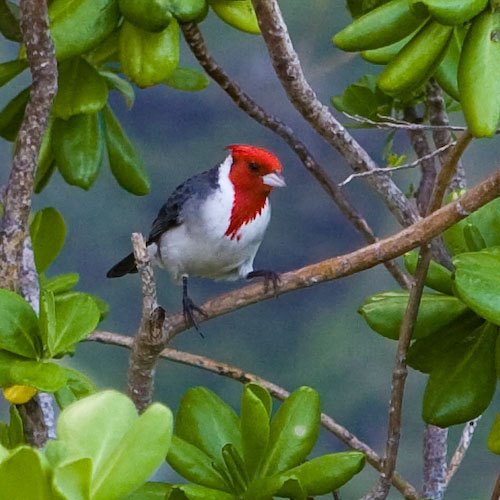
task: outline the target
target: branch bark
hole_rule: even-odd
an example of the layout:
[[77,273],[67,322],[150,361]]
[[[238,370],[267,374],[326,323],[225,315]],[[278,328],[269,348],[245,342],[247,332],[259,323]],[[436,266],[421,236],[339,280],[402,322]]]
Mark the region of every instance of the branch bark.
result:
[[[277,399],[284,400],[289,396],[289,392],[274,383],[234,366],[202,356],[169,348],[165,348],[159,356],[174,362],[190,366],[195,366],[201,369],[244,383],[254,382],[264,387]],[[321,413],[321,425],[349,447],[362,452],[366,454],[368,462],[377,470],[382,470],[382,461],[375,451],[328,415]],[[124,347],[131,349],[133,339],[127,336],[105,331],[96,331],[85,340]],[[408,500],[417,500],[419,496],[415,488],[396,472],[393,476],[393,484]]]
[[128,393],[139,412],[143,411],[151,404],[153,396],[155,367],[160,353],[168,341],[165,326],[165,310],[157,305],[156,286],[153,272],[143,236],[138,233],[133,233],[132,239],[134,254],[142,285],[142,315],[141,324],[137,334],[133,340],[129,361],[128,378]]
[[[229,76],[211,55],[206,46],[202,34],[195,23],[183,23],[181,26],[184,37],[194,55],[207,74],[221,87],[238,107],[257,122],[275,133],[283,139],[297,155],[306,169],[317,181],[338,207],[341,212],[362,236],[367,243],[375,243],[377,239],[367,222],[355,209],[337,184],[331,180],[325,170],[321,167],[303,142],[296,137],[293,130],[285,123],[276,117],[268,113],[260,106],[233,80]],[[408,288],[412,280],[394,261],[388,261],[384,265],[402,288]]]
[[[279,7],[276,0],[252,0],[257,16],[260,28],[276,73],[280,80],[292,104],[318,133],[341,154],[355,172],[362,172],[376,169],[377,165],[368,154],[334,117],[326,106],[321,103],[306,79],[301,67],[300,61],[294,49]],[[418,220],[418,215],[409,201],[388,175],[377,175],[364,178],[368,183],[381,197],[383,201],[402,226],[408,226]]]

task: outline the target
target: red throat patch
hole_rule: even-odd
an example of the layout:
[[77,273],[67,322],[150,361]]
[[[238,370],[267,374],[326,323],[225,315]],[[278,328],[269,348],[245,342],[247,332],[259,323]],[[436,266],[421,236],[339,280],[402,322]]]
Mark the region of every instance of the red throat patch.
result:
[[241,237],[238,233],[242,226],[250,222],[260,215],[265,205],[267,198],[267,193],[259,199],[258,197],[249,195],[249,193],[239,192],[235,188],[235,197],[231,213],[230,222],[225,234],[227,236],[232,240],[236,239],[238,242]]

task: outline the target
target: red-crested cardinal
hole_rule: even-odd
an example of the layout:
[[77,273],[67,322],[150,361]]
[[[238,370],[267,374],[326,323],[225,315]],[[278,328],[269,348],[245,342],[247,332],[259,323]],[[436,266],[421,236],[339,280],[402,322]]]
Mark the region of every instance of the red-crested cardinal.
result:
[[[282,165],[275,155],[265,149],[250,145],[231,145],[226,148],[231,152],[221,164],[192,177],[176,188],[160,210],[149,235],[147,244],[152,263],[168,270],[175,281],[183,283],[183,311],[186,322],[198,330],[194,311],[204,315],[204,311],[193,303],[188,294],[187,286],[189,275],[220,280],[233,280],[244,278],[264,277],[266,289],[271,280],[276,292],[279,277],[276,272],[268,270],[253,270],[253,262],[269,222],[271,213],[269,195],[273,188],[286,186],[282,173]],[[107,276],[111,278],[138,272],[132,252],[108,271]]]

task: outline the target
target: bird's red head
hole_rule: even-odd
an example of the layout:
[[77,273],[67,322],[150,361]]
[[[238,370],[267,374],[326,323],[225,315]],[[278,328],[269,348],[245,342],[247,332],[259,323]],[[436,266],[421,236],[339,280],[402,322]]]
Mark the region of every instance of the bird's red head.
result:
[[286,186],[282,173],[282,165],[275,155],[265,149],[250,145],[230,145],[225,148],[230,150],[233,161],[229,175],[230,180],[234,188],[234,199],[230,224],[225,234],[232,239],[237,237],[239,228],[244,224],[256,218],[261,212],[265,205],[267,198],[273,187],[282,187]]

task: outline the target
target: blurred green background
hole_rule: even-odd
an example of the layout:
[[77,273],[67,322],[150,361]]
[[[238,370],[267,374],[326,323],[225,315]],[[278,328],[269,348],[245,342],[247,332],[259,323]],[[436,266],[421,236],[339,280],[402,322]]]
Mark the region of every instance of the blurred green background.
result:
[[[139,324],[141,301],[138,275],[115,280],[106,280],[105,271],[130,250],[130,233],[136,231],[148,233],[151,222],[171,191],[184,179],[223,160],[228,143],[252,143],[272,149],[283,162],[288,188],[272,193],[273,219],[256,260],[256,266],[286,271],[361,247],[364,243],[283,141],[240,112],[213,82],[205,91],[190,94],[163,87],[137,91],[135,106],[129,111],[118,94],[113,96],[112,105],[144,159],[152,179],[152,191],[147,197],[136,198],[120,189],[105,166],[89,193],[65,184],[57,173],[43,193],[34,198],[34,209],[55,205],[64,215],[69,229],[65,248],[49,273],[78,272],[82,278],[78,289],[98,294],[112,307],[100,328],[132,336]],[[292,293],[202,324],[204,340],[191,330],[177,337],[171,346],[233,364],[290,389],[309,384],[321,393],[323,409],[381,454],[385,440],[388,402],[395,344],[372,333],[356,311],[367,296],[397,286],[382,266],[355,276]],[[268,59],[266,48],[260,37],[237,32],[211,15],[200,25],[210,51],[235,80],[266,109],[288,123],[338,183],[351,173],[344,160],[312,131],[287,100]],[[290,0],[281,4],[294,44],[311,85],[324,103],[364,73],[377,73],[379,68],[332,47],[331,36],[349,21],[343,1],[319,0],[312,2]],[[499,396],[484,416],[463,465],[451,483],[447,499],[489,499],[499,460],[486,449],[485,440],[500,402]],[[156,398],[175,409],[181,395],[193,385],[206,385],[238,408],[241,388],[239,383],[192,368],[162,361],[157,368]],[[425,377],[411,370],[407,385],[402,442],[397,469],[420,488],[423,423],[420,414]],[[84,342],[66,363],[88,373],[100,388],[114,387],[125,391],[128,354],[123,348]],[[358,179],[345,188],[349,196],[380,237],[398,231],[398,226],[378,198]],[[498,139],[475,141],[464,157],[470,185],[497,167],[500,145]],[[159,300],[169,313],[180,310],[181,289],[170,282],[167,273],[157,271]],[[353,129],[353,134],[376,160],[380,161],[385,138],[384,131]],[[190,293],[197,303],[241,284],[215,283],[193,278]],[[358,498],[370,488],[376,476],[370,466],[342,490],[344,500]],[[12,144],[0,140],[0,184],[6,183],[10,166]],[[26,74],[0,92],[1,106],[30,81]],[[316,453],[343,449],[342,443],[324,431]],[[404,191],[419,178],[413,172],[396,172],[395,179]],[[405,134],[398,134],[394,145],[397,153],[412,155]],[[15,57],[15,45],[2,40],[0,54],[2,62]],[[186,46],[182,44],[181,65],[198,66]],[[454,448],[462,428],[451,428],[450,448]],[[462,121],[459,114],[452,116],[454,124]],[[165,470],[160,479],[175,477]],[[3,416],[7,406],[0,401]]]

